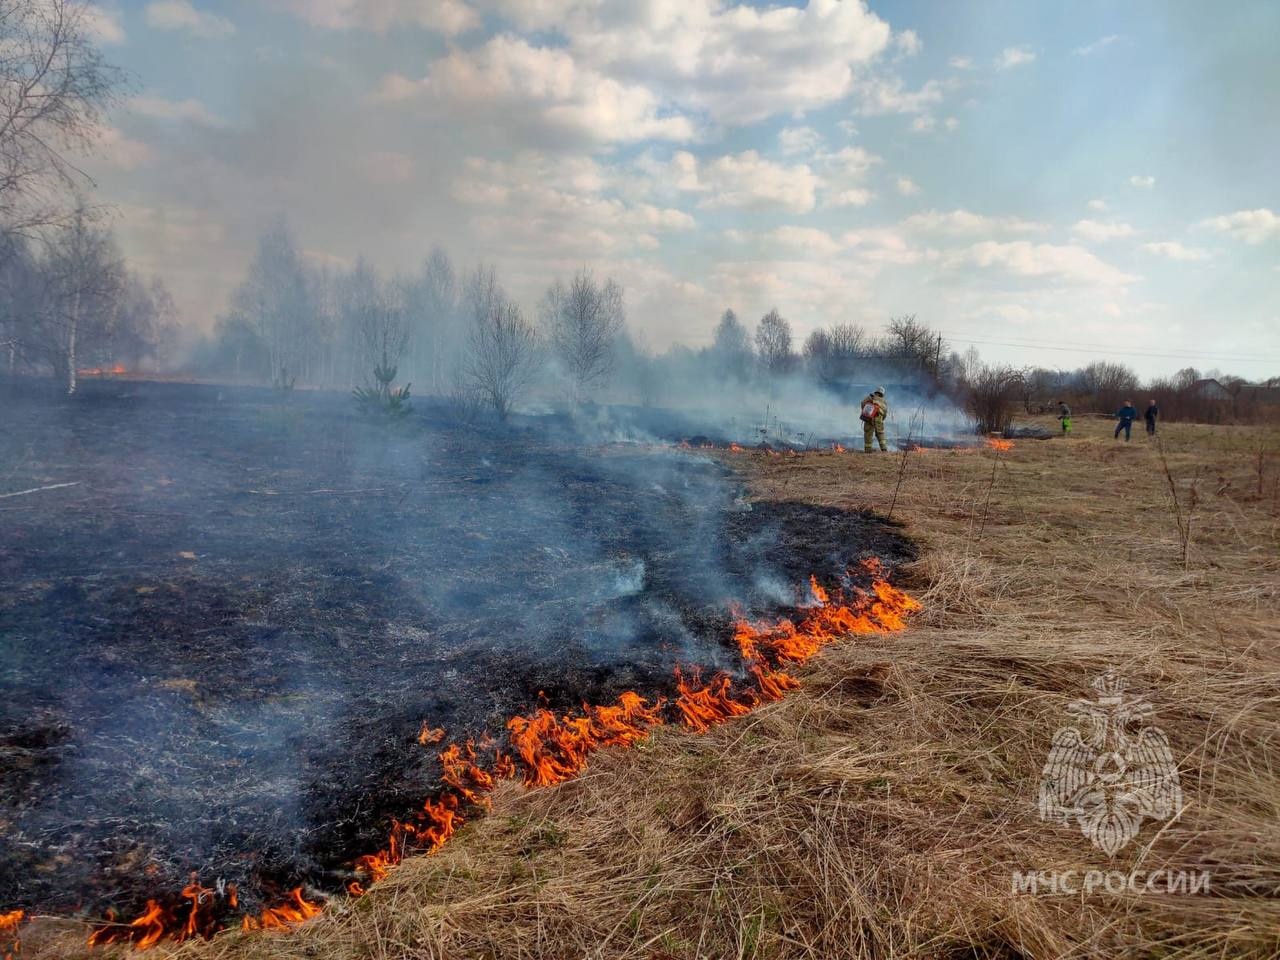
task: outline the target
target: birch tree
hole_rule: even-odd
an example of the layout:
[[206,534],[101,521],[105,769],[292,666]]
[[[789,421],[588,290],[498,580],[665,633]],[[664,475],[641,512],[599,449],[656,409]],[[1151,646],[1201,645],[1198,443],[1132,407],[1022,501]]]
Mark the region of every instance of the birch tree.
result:
[[253,328],[265,353],[271,381],[288,386],[303,368],[307,354],[311,347],[312,319],[310,304],[311,283],[286,224],[280,220],[262,235],[246,278],[232,296],[232,313],[241,318]]
[[623,288],[611,278],[601,284],[596,281],[589,270],[583,269],[575,275],[567,288],[558,281],[549,288],[543,302],[543,322],[548,331],[552,349],[566,377],[571,404],[579,405],[608,378],[614,367],[616,341],[623,328],[625,314]]
[[92,40],[92,6],[83,0],[0,0],[0,228],[24,233],[63,220],[67,192],[90,181],[76,165],[73,155],[90,149],[100,134],[102,118],[123,78],[121,71],[105,62]]
[[499,284],[494,269],[481,265],[467,281],[465,295],[469,323],[466,355],[463,371],[467,385],[502,419],[506,419],[515,404],[537,375],[539,355],[539,342],[536,329],[523,315],[518,305],[509,299]]
[[81,344],[95,334],[101,335],[113,323],[124,293],[126,275],[123,262],[110,232],[96,225],[84,203],[79,203],[67,222],[55,231],[46,262],[47,290],[43,340],[56,376],[65,383],[67,396],[75,395],[78,385],[77,376]]

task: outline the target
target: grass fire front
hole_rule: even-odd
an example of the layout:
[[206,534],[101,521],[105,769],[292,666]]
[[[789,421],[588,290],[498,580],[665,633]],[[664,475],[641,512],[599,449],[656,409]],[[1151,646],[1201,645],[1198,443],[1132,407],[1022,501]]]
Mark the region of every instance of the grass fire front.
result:
[[205,884],[235,885],[243,909],[260,912],[296,887],[337,892],[353,881],[352,861],[386,843],[387,825],[441,787],[440,759],[418,742],[423,727],[447,729],[451,738],[505,736],[505,720],[522,712],[610,702],[626,689],[654,696],[673,692],[676,665],[745,674],[734,639],[734,615],[770,619],[792,610],[811,574],[834,587],[858,559],[876,556],[891,565],[914,556],[912,544],[870,514],[786,501],[749,504],[735,476],[717,461],[679,450],[585,443],[531,421],[500,428],[463,423],[429,410],[398,431],[374,430],[356,419],[344,398],[180,384],[94,383],[75,405],[16,397],[3,437],[4,491],[33,491],[0,500],[4,702],[0,709],[1,904],[43,912],[134,915],[153,894],[182,889],[195,873]]

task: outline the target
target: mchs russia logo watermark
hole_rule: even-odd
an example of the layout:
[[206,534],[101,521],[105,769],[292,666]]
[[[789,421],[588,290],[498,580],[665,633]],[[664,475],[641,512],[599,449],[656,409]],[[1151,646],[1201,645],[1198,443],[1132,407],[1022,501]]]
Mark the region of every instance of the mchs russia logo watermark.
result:
[[[1067,708],[1075,722],[1057,730],[1043,770],[1038,797],[1039,819],[1062,826],[1074,826],[1099,851],[1111,859],[1134,839],[1146,821],[1169,822],[1183,810],[1183,798],[1177,765],[1164,731],[1148,723],[1155,715],[1152,706],[1142,697],[1129,694],[1126,681],[1110,671],[1093,680],[1094,698],[1072,702]],[[1208,893],[1210,876],[1206,871],[1126,871],[1102,868],[1078,871],[1014,871],[1013,890],[1020,893]]]

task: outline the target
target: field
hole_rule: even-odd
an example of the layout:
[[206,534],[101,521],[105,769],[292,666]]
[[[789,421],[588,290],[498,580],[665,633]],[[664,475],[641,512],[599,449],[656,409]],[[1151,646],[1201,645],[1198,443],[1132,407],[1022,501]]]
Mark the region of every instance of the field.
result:
[[[1011,450],[931,450],[881,456],[820,452],[792,456],[712,453],[743,474],[754,501],[893,512],[921,553],[898,577],[924,605],[906,631],[836,644],[799,672],[802,689],[701,736],[663,726],[634,749],[602,751],[582,777],[548,789],[500,785],[490,815],[471,823],[436,855],[408,860],[363,898],[335,906],[295,931],[158,947],[158,955],[256,960],[356,960],[360,958],[737,958],[1161,956],[1166,958],[1280,955],[1280,513],[1280,436],[1258,428],[1162,426],[1161,443],[1113,441],[1109,422],[1079,418],[1071,438],[1018,441]],[[1075,827],[1041,822],[1035,803],[1055,730],[1072,722],[1068,709],[1109,668],[1149,703],[1177,764],[1185,805],[1180,818],[1146,819],[1133,841],[1108,857]],[[1171,893],[1125,887],[1053,894],[1017,888],[1015,872],[1208,873],[1207,887]],[[85,926],[44,919],[25,929],[22,957],[81,957]]]

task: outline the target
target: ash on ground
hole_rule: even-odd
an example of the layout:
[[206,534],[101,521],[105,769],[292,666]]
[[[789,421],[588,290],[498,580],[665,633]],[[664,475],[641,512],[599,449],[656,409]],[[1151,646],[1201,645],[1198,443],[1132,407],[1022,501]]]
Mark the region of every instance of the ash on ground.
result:
[[93,383],[74,405],[8,397],[0,431],[1,493],[51,487],[0,500],[0,693],[0,905],[50,912],[130,910],[158,891],[179,889],[192,876],[238,883],[248,909],[299,883],[339,891],[352,858],[381,846],[389,818],[412,810],[439,782],[435,753],[415,740],[424,723],[458,737],[501,734],[506,717],[542,704],[562,709],[611,699],[622,691],[667,692],[675,663],[738,670],[729,645],[732,607],[759,617],[787,608],[811,572],[831,582],[862,556],[907,559],[911,544],[871,516],[785,503],[745,505],[735,476],[711,459],[679,450],[598,448],[531,421],[502,426],[461,423],[431,408],[391,431],[359,422],[344,397],[177,384]]

